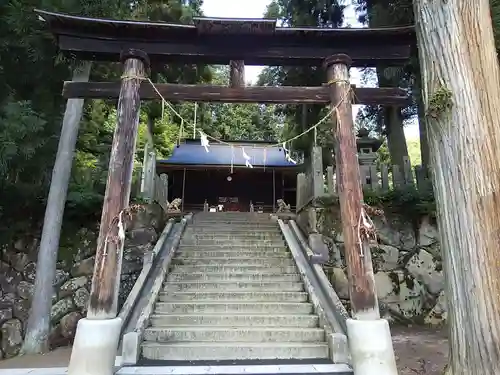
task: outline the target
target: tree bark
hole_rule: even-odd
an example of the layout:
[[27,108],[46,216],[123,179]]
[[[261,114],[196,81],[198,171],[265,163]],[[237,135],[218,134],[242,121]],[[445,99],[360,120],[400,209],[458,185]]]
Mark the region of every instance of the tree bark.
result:
[[425,173],[428,178],[429,172],[431,166],[430,161],[429,147],[427,133],[427,120],[425,114],[425,108],[421,96],[419,96],[417,104],[418,117],[419,129],[420,149],[421,153],[421,165],[424,169]]
[[447,293],[450,336],[450,375],[469,375],[500,374],[500,270],[498,258],[500,242],[500,79],[498,63],[494,42],[489,4],[488,0],[415,0],[414,5],[417,22],[417,34],[423,86],[423,100],[426,106],[428,133],[434,190],[436,198]]
[[230,87],[236,88],[237,87],[244,87],[245,85],[245,68],[244,61],[242,60],[231,60],[230,63]]
[[337,189],[339,197],[341,219],[349,281],[349,292],[353,319],[366,320],[375,320],[380,318],[371,257],[370,242],[370,233],[373,228],[366,225],[366,214],[363,207],[363,195],[361,183],[356,141],[352,116],[352,95],[350,91],[349,74],[350,58],[345,55],[335,55],[326,60],[328,80],[330,85],[331,107],[336,109],[332,114],[332,122],[336,124],[333,130],[333,134],[335,141],[335,155],[337,174]]
[[[26,332],[21,352],[25,354],[45,353],[49,350],[50,314],[52,305],[53,285],[56,269],[60,236],[69,181],[71,174],[74,153],[78,135],[79,125],[83,111],[84,99],[68,99],[66,106],[56,158],[47,202],[37,263],[37,268],[34,294]],[[85,62],[74,68],[72,80],[80,82],[88,82],[92,62]]]
[[124,71],[117,113],[117,125],[114,132],[106,189],[98,239],[95,265],[90,296],[89,310],[87,315],[87,319],[111,319],[116,317],[124,239],[125,223],[129,203],[140,108],[139,88],[145,75],[145,65],[148,57],[140,51],[132,50],[125,55]]
[[429,147],[427,135],[427,119],[425,115],[425,106],[423,101],[422,86],[422,79],[420,69],[420,67],[416,74],[416,86],[413,88],[416,92],[417,110],[418,114],[419,130],[420,145],[421,155],[421,164],[424,169],[426,177],[430,177],[430,162]]
[[408,156],[408,151],[403,125],[403,118],[401,112],[401,108],[393,106],[384,109],[384,118],[386,127],[388,147],[391,159],[392,165],[398,165],[401,171],[403,171],[405,167],[404,159]]

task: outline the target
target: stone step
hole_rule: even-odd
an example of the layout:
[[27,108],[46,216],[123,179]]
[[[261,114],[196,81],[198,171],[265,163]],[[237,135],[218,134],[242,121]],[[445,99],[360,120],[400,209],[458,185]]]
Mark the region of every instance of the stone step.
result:
[[155,342],[146,342],[142,344],[142,354],[144,358],[155,360],[194,360],[225,360],[282,359],[311,359],[328,358],[329,353],[328,344],[321,342],[314,343],[280,342],[265,343],[259,342],[233,342],[229,343],[225,342],[213,342],[209,343],[201,342],[186,342],[163,344]]
[[223,227],[233,229],[259,228],[274,228],[278,230],[279,228],[278,224],[274,222],[257,222],[243,221],[221,220],[213,220],[201,221],[197,220],[190,224],[190,227],[199,227],[210,228],[217,227],[221,228]]
[[203,302],[185,301],[177,301],[173,302],[157,302],[155,308],[155,314],[167,313],[178,314],[208,314],[229,313],[266,314],[310,314],[314,311],[312,304],[307,302],[269,302],[247,301],[207,301]]
[[215,272],[223,273],[244,273],[268,275],[268,274],[275,275],[293,273],[297,273],[298,271],[295,265],[274,265],[276,266],[257,264],[246,264],[241,261],[240,263],[228,264],[177,264],[172,267],[174,273],[217,273]]
[[272,327],[293,327],[314,328],[318,327],[319,319],[316,315],[293,315],[289,314],[285,315],[255,314],[239,313],[241,314],[153,314],[150,319],[150,324],[155,327],[174,325],[180,325],[191,326],[195,325],[214,326],[249,326]]
[[277,246],[249,244],[240,245],[228,244],[223,243],[215,245],[191,245],[193,244],[188,245],[180,243],[179,250],[187,250],[191,251],[200,250],[255,250],[257,249],[269,251],[288,251],[288,248],[283,244]]
[[238,246],[244,245],[253,246],[267,246],[282,247],[286,245],[284,239],[248,239],[230,238],[226,239],[222,238],[204,239],[197,239],[192,237],[184,236],[181,241],[182,245],[194,245],[199,246],[222,245],[229,246],[227,245]]
[[192,282],[168,282],[164,284],[164,291],[171,293],[182,291],[188,292],[193,291],[220,291],[224,292],[239,291],[272,291],[293,292],[297,291],[301,293],[304,289],[302,282],[267,282],[257,281],[253,282],[245,281],[228,281],[206,282],[199,282],[196,281]]
[[296,328],[274,327],[250,327],[214,326],[187,326],[150,327],[145,330],[143,336],[145,341],[171,342],[189,342],[193,341],[200,342],[219,342],[223,341],[252,342],[321,342],[325,340],[325,333],[323,329],[317,328]]
[[292,258],[268,257],[263,258],[249,257],[237,257],[232,258],[196,258],[174,258],[171,262],[175,265],[232,265],[245,264],[250,265],[273,266],[293,266],[296,264]]
[[228,240],[232,239],[245,240],[251,240],[255,241],[259,240],[282,240],[283,236],[278,232],[240,232],[236,233],[226,232],[221,232],[217,233],[211,232],[202,233],[190,232],[184,232],[184,238],[190,238],[198,240],[208,240],[221,239]]
[[291,258],[291,253],[284,249],[279,249],[270,251],[258,249],[250,250],[252,249],[234,249],[212,250],[191,250],[181,249],[176,255],[176,257],[184,258],[248,258],[252,257],[263,258],[269,257],[282,258]]
[[255,281],[278,282],[297,282],[301,281],[300,274],[296,273],[278,274],[270,274],[256,273],[252,271],[250,272],[229,272],[225,273],[219,272],[195,272],[187,273],[173,272],[168,274],[167,279],[168,282],[179,281],[197,281],[206,282],[229,281]]
[[254,256],[259,253],[268,254],[292,254],[286,247],[258,247],[254,246],[236,247],[222,247],[214,246],[208,247],[196,246],[188,247],[186,246],[179,249],[178,252],[187,253],[195,253],[199,254],[203,253],[208,254],[215,252],[229,253],[234,253],[251,252]]
[[[223,226],[212,226],[208,227],[204,226],[188,226],[185,230],[184,234],[219,234],[224,235],[229,234],[240,235],[249,233],[247,227],[239,227],[227,226],[221,225]],[[274,234],[281,234],[279,227],[262,227],[257,229],[255,233]]]
[[[353,368],[346,364],[335,364],[323,358],[317,358],[315,359],[309,359],[300,364],[283,364],[286,360],[275,361],[275,365],[265,364],[246,364],[235,361],[227,361],[235,364],[223,365],[225,364],[207,366],[199,365],[195,362],[186,365],[164,366],[159,365],[151,366],[125,366],[120,369],[117,375],[162,375],[166,374],[179,375],[261,375],[269,374],[284,375],[353,375]],[[37,372],[31,375],[42,375],[41,373]],[[57,374],[62,374],[64,371]],[[44,375],[47,375],[44,371]],[[56,375],[55,373],[50,375]]]
[[159,297],[159,301],[163,302],[186,301],[194,301],[198,302],[211,301],[229,301],[233,302],[240,301],[254,301],[254,303],[269,302],[304,302],[308,301],[308,294],[305,292],[266,292],[260,291],[256,292],[252,291],[224,292],[216,290],[211,291],[206,291],[178,292],[172,293],[168,292],[160,292]]

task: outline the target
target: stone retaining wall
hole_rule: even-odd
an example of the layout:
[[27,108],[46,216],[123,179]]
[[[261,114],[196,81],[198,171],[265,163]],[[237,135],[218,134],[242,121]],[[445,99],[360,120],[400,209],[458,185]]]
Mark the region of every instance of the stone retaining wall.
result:
[[[52,327],[50,335],[51,346],[55,347],[70,344],[74,336],[77,322],[86,314],[95,256],[98,225],[93,228],[81,228],[71,235],[61,238],[58,263],[54,284],[55,290],[52,299],[53,303],[51,313]],[[0,359],[13,357],[17,355],[21,346],[28,318],[34,287],[37,255],[39,247],[39,237],[27,235],[10,244],[4,245],[1,249],[0,272]],[[159,205],[146,205],[134,218],[127,231],[124,253],[119,300],[119,306],[123,304],[141,271],[144,252],[153,248],[166,220]]]
[[[437,226],[430,217],[421,217],[417,223],[410,223],[408,218],[400,215],[394,214],[372,218],[377,229],[378,243],[371,246],[376,284],[382,315],[391,320],[406,323],[424,323],[430,325],[442,325],[446,320],[447,315],[444,288],[444,280]],[[323,234],[330,250],[330,262],[325,268],[335,289],[348,308],[348,286],[342,236],[338,208],[314,208],[316,214],[308,217],[315,217],[315,226],[318,232]],[[307,220],[309,227],[312,223],[303,217],[302,224]]]

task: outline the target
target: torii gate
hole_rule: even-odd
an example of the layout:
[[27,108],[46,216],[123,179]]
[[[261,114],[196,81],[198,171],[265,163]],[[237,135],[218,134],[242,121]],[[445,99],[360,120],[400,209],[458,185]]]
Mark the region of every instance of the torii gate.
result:
[[[114,133],[106,191],[104,200],[88,316],[79,322],[69,369],[69,375],[93,374],[111,375],[121,326],[120,318],[116,318],[123,240],[120,236],[121,215],[128,207],[134,155],[141,100],[159,100],[157,89],[166,100],[179,101],[251,102],[301,104],[329,104],[336,109],[332,116],[338,176],[337,180],[349,279],[353,319],[348,322],[349,333],[353,337],[364,333],[377,340],[350,341],[351,351],[360,355],[381,345],[392,345],[387,321],[380,319],[370,256],[362,254],[370,251],[368,240],[369,228],[359,224],[363,213],[363,200],[352,115],[352,104],[379,104],[402,107],[408,103],[407,93],[397,88],[351,88],[348,74],[350,66],[396,65],[407,61],[415,38],[413,27],[374,29],[291,28],[277,27],[275,20],[261,19],[242,20],[230,19],[194,18],[194,25],[85,18],[43,11],[36,11],[56,37],[59,48],[63,53],[82,60],[121,61],[124,65],[121,82],[65,82],[63,94],[66,98],[98,98],[119,99],[117,125]],[[166,84],[155,84],[156,90],[145,78],[150,63],[182,63],[227,64],[231,61],[243,61],[248,65],[324,66],[327,72],[325,85],[314,87],[256,87]],[[394,358],[389,356],[381,366],[387,375],[395,374]],[[107,241],[108,231],[115,237],[115,241]]]

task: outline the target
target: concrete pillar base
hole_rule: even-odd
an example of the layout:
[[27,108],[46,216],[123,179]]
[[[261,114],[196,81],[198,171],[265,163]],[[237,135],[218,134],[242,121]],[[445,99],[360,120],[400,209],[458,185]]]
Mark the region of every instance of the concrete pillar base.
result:
[[105,320],[92,320],[84,318],[79,321],[77,328],[68,369],[68,375],[113,375],[115,371],[115,360],[117,352],[122,322],[120,318],[109,319]]
[[359,320],[347,319],[347,333],[353,369],[355,375],[396,375],[398,374],[388,321],[384,319],[372,320]]

